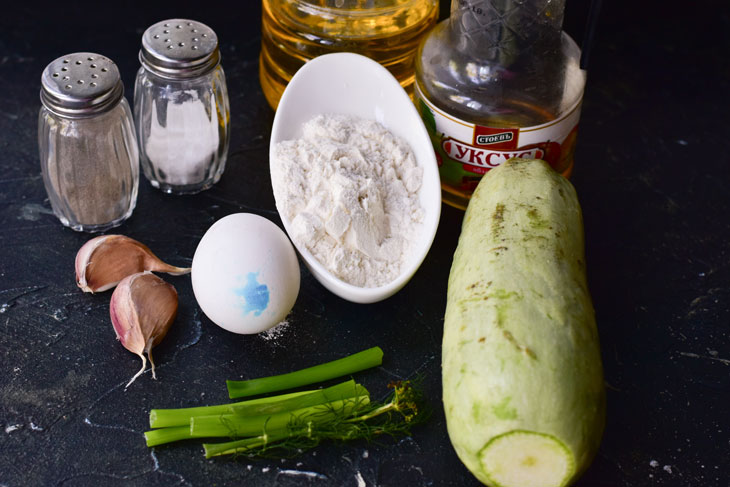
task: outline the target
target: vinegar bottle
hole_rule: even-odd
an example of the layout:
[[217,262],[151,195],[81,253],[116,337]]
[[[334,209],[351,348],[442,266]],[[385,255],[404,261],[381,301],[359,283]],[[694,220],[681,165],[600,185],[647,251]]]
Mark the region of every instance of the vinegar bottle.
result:
[[437,25],[422,42],[416,57],[416,102],[434,145],[441,178],[443,200],[448,204],[464,209],[483,174],[512,157],[538,158],[546,160],[556,170],[566,176],[571,174],[582,96],[585,83],[585,72],[579,68],[580,49],[562,29],[565,0],[452,0],[450,17]]

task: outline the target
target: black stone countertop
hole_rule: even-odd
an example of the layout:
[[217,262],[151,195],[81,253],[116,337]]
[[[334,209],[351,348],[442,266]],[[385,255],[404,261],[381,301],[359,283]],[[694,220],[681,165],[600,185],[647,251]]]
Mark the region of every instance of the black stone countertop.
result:
[[[126,392],[124,386],[141,364],[115,340],[108,313],[109,293],[86,295],[75,286],[73,267],[75,252],[90,237],[64,228],[52,214],[40,175],[36,129],[41,72],[47,63],[65,53],[92,50],[118,62],[130,101],[142,31],[157,20],[180,16],[204,21],[219,33],[231,100],[232,138],[227,169],[219,185],[193,197],[163,195],[141,177],[138,205],[131,219],[115,231],[141,240],[171,264],[188,265],[198,242],[211,223],[232,212],[254,212],[280,224],[270,188],[267,153],[273,112],[264,101],[258,79],[260,4],[253,1],[232,3],[150,2],[15,4],[0,13],[0,486],[242,485],[447,486],[478,485],[450,446],[441,405],[440,348],[447,279],[463,213],[444,206],[438,234],[425,262],[412,281],[394,297],[374,305],[353,305],[329,293],[302,267],[302,288],[286,329],[278,338],[233,335],[212,324],[197,308],[188,276],[168,278],[182,298],[176,324],[156,351],[158,381],[145,372]],[[721,2],[655,2],[653,11],[639,2],[605,2],[590,63],[573,179],[584,210],[589,281],[597,312],[608,397],[607,427],[600,451],[578,486],[730,486],[730,193],[728,183],[730,12]],[[385,349],[384,366],[356,375],[378,397],[388,381],[422,374],[434,413],[430,421],[397,443],[326,445],[290,460],[204,459],[199,441],[148,449],[142,436],[150,407],[177,407],[227,402],[224,379],[255,377],[284,372],[333,359],[375,344]],[[581,37],[582,19],[572,20],[575,37]],[[581,7],[568,1],[567,14]]]

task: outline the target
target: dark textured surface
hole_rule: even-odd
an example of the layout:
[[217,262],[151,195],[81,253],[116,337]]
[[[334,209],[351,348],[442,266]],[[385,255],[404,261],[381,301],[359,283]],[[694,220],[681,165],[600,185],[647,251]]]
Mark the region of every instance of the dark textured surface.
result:
[[[218,186],[191,197],[171,197],[152,189],[142,177],[136,213],[117,231],[143,241],[171,264],[188,265],[199,240],[213,221],[236,211],[254,212],[279,223],[268,178],[268,141],[273,114],[261,93],[257,76],[260,8],[253,0],[247,9],[232,13],[246,3],[168,7],[155,2],[143,8],[129,1],[108,6],[71,4],[42,8],[28,1],[2,13],[0,25],[0,486],[243,485],[456,486],[477,485],[451,449],[440,404],[440,342],[448,272],[463,213],[446,207],[433,248],[412,282],[393,298],[375,305],[353,305],[331,295],[303,269],[301,292],[285,332],[276,339],[228,334],[202,316],[195,302],[188,277],[170,277],[182,299],[176,325],[156,351],[158,381],[146,373],[125,392],[124,385],[140,366],[137,358],[117,344],[108,316],[109,293],[85,295],[74,284],[73,258],[88,236],[63,228],[50,211],[40,175],[36,136],[40,73],[48,62],[65,53],[84,50],[100,52],[118,62],[130,100],[141,33],[155,21],[176,16],[196,18],[218,32],[231,96],[232,140],[227,170]],[[573,179],[584,207],[589,278],[597,312],[608,391],[608,427],[597,459],[579,482],[579,486],[729,486],[730,480],[730,204],[727,155],[730,24],[728,9],[719,2],[663,3],[656,11],[634,12],[635,2],[605,2],[591,63]],[[143,439],[149,408],[210,404],[227,401],[224,380],[279,373],[331,359],[377,344],[386,351],[383,366],[357,376],[377,396],[389,380],[423,374],[434,415],[411,436],[396,443],[326,445],[292,460],[204,460],[198,441],[148,450]],[[580,39],[582,23],[568,2],[568,17]]]

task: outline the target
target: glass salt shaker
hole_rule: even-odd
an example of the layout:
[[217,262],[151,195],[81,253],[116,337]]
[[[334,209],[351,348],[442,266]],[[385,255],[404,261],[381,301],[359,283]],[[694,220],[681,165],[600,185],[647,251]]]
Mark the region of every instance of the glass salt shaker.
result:
[[147,29],[143,35],[139,59],[142,65],[138,72],[135,85],[135,113],[142,168],[152,185],[168,193],[183,194],[195,193],[207,189],[217,182],[224,171],[229,142],[229,103],[224,72],[221,66],[217,37],[214,31],[202,23],[184,19],[171,19],[156,23]]
[[124,89],[117,66],[112,60],[98,54],[84,52],[66,55],[51,62],[42,73],[40,97],[42,104],[39,114],[38,131],[39,150],[43,180],[54,213],[64,225],[77,231],[100,232],[119,225],[131,215],[136,204],[139,175],[139,157],[131,111],[124,96]]

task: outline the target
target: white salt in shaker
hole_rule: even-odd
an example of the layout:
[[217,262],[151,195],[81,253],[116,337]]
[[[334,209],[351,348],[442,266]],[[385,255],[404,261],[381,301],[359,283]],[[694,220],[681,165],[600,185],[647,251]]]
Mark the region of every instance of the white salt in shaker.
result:
[[117,66],[110,59],[95,53],[81,52],[60,57],[49,64],[42,73],[40,98],[42,103],[39,115],[38,130],[39,152],[44,183],[54,213],[63,224],[75,230],[93,232],[104,231],[120,224],[130,216],[136,204],[139,174],[139,157],[131,111],[123,95],[124,89]]
[[214,31],[200,22],[182,19],[171,19],[156,23],[147,29],[143,35],[139,59],[142,65],[137,74],[134,97],[135,115],[141,162],[144,173],[153,186],[169,193],[181,194],[194,193],[207,189],[218,181],[224,171],[229,142],[229,103],[224,72],[221,66],[217,37]]

